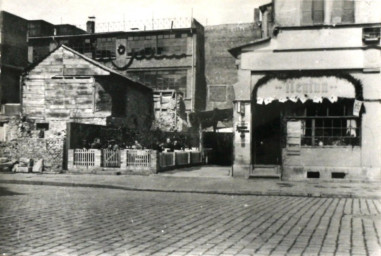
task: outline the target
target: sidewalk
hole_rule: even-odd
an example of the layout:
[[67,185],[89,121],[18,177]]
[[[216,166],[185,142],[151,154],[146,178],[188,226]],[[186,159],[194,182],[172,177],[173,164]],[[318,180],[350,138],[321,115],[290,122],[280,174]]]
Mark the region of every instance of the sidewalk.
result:
[[195,177],[173,176],[166,174],[162,174],[146,176],[130,175],[124,175],[120,176],[114,175],[72,174],[42,174],[20,173],[0,173],[0,183],[17,184],[51,185],[58,186],[72,186],[104,188],[130,190],[145,191],[179,192],[186,193],[206,193],[236,195],[259,195],[282,196],[301,196],[324,197],[373,198],[381,198],[381,182],[334,182],[316,181],[288,182],[276,180],[256,179],[244,179],[228,177]]

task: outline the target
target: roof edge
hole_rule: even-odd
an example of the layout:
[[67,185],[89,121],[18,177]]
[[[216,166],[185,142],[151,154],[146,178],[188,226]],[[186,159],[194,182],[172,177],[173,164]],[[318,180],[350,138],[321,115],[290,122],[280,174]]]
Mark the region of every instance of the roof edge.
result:
[[242,48],[254,45],[258,45],[264,43],[265,43],[271,40],[271,37],[268,37],[264,38],[258,39],[242,45],[240,45],[236,47],[229,49],[228,52],[234,56],[236,59],[237,57],[241,51]]
[[152,91],[152,89],[136,80],[130,78],[121,74],[106,66],[78,52],[63,44],[63,45],[60,46],[78,56],[84,59],[94,65],[108,72],[110,72],[110,74],[112,74],[122,78],[126,79],[135,83],[143,87]]

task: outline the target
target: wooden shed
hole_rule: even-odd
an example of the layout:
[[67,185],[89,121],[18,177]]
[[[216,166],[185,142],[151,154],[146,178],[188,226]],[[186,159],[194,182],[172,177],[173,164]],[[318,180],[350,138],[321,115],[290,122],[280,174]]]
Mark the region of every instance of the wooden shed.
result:
[[64,126],[68,121],[82,123],[106,125],[113,121],[130,128],[143,129],[149,129],[153,118],[152,89],[138,82],[124,76],[101,64],[77,52],[66,46],[62,45],[51,52],[41,61],[30,66],[22,77],[22,105],[23,115],[39,123],[61,122]]

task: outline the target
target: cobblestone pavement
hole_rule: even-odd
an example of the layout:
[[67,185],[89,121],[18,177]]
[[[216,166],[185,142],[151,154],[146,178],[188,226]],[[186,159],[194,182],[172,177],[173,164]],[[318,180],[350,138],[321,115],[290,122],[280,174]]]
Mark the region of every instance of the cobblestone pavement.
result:
[[1,184],[0,192],[0,255],[236,255],[381,255],[381,200],[369,199],[260,196],[238,196],[153,192],[140,192],[106,189],[21,185],[7,185]]

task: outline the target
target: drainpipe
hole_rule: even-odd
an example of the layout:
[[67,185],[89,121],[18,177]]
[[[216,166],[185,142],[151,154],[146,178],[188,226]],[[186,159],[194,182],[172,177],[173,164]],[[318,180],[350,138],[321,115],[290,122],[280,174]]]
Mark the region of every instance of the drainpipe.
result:
[[202,124],[200,118],[199,121],[199,149],[201,153],[203,150],[203,137]]
[[196,83],[195,74],[195,67],[194,69],[195,63],[195,41],[197,38],[197,34],[195,33],[192,37],[192,64],[191,71],[192,69],[191,84],[191,94],[190,92],[191,98],[190,97],[191,103],[191,111],[195,111],[195,109],[193,105],[194,101],[195,94],[194,96],[193,93],[194,92],[197,90],[193,90],[193,86],[194,88]]
[[21,74],[19,80],[19,90],[20,106],[20,112],[22,116],[23,112],[23,97],[22,99],[23,92],[22,94],[23,90],[22,86],[23,82],[23,74]]

